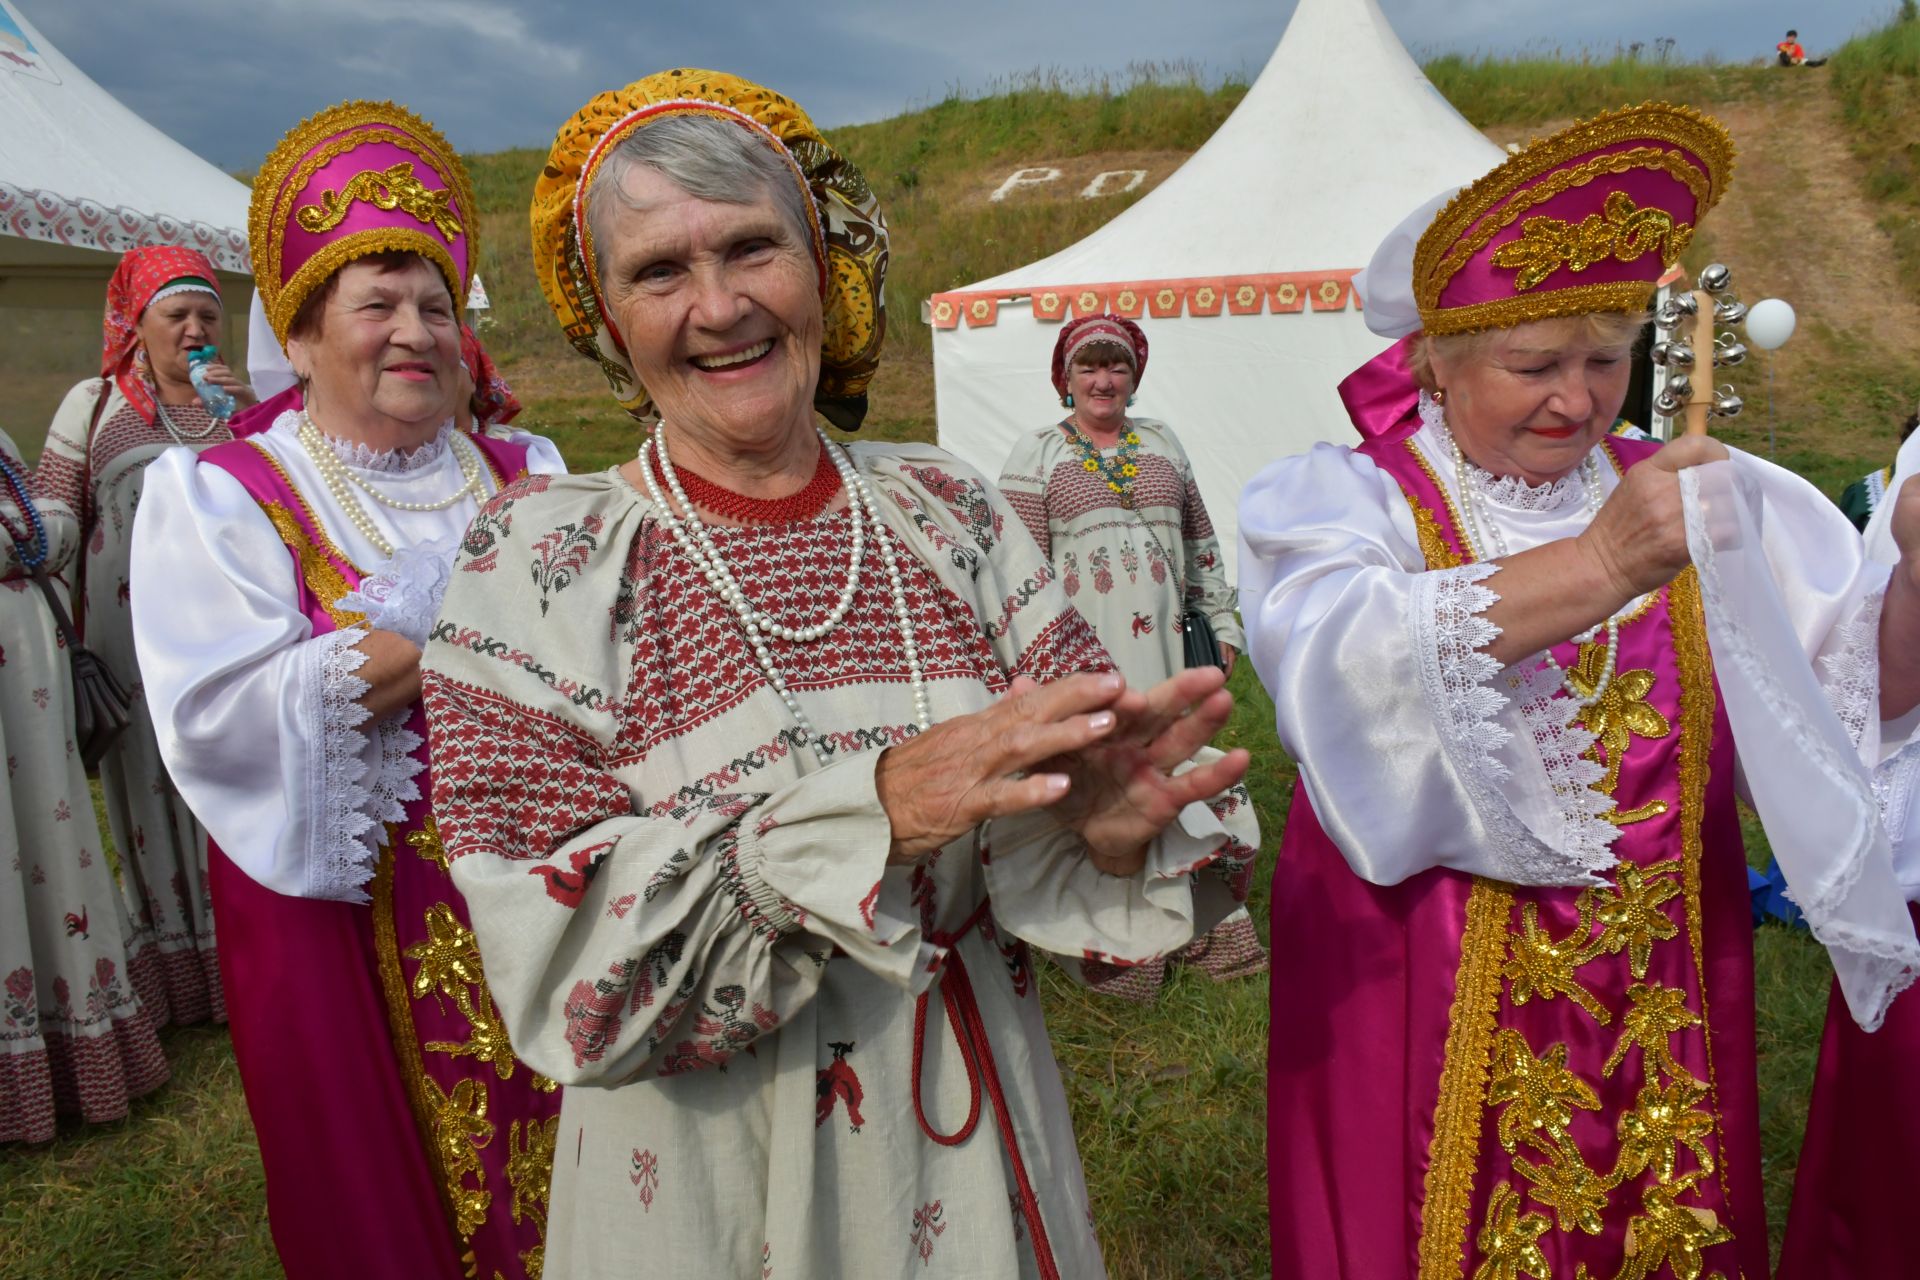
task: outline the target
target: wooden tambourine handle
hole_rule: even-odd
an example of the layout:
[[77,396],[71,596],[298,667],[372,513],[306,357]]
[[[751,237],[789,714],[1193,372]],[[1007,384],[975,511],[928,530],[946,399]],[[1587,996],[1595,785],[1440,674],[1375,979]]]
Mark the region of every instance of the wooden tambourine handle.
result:
[[1692,295],[1697,305],[1697,313],[1692,327],[1691,344],[1696,357],[1692,371],[1692,392],[1684,411],[1686,419],[1685,434],[1704,436],[1708,434],[1708,422],[1714,391],[1714,298],[1704,291],[1695,290]]

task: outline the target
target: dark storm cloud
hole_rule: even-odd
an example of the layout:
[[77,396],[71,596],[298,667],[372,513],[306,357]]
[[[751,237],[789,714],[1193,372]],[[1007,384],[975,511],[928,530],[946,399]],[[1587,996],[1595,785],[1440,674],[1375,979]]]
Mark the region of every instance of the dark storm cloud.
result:
[[[1286,25],[1293,0],[1109,0],[1096,6],[1059,0],[972,0],[935,6],[922,0],[733,0],[729,3],[628,0],[324,0],[16,0],[30,22],[94,79],[166,132],[226,169],[251,169],[292,121],[347,97],[392,98],[434,120],[458,147],[474,150],[546,145],[557,125],[592,93],[670,65],[700,65],[733,71],[787,91],[826,126],[879,118],[1032,68],[1119,70],[1143,60],[1187,62],[1210,74],[1258,73]],[[1623,44],[1673,37],[1681,53],[1738,61],[1766,54],[1790,25],[1817,54],[1888,14],[1891,0],[1618,0],[1603,6],[1570,6],[1558,0],[1382,0],[1395,29],[1416,55],[1545,49],[1610,51]]]

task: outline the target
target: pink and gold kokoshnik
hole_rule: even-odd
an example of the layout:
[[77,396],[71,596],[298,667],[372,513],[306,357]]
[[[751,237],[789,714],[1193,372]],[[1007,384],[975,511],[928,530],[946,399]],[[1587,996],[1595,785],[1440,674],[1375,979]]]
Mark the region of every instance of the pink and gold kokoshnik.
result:
[[268,320],[282,343],[301,306],[319,285],[352,259],[384,251],[418,252],[441,269],[456,302],[463,309],[477,254],[478,213],[468,176],[456,153],[432,125],[402,107],[386,102],[352,101],[328,109],[294,127],[272,151],[255,181],[249,220],[256,283]]
[[1588,119],[1532,144],[1459,193],[1436,217],[1415,248],[1414,294],[1426,333],[1440,335],[1510,327],[1533,320],[1609,311],[1632,312],[1644,309],[1660,277],[1678,261],[1701,219],[1725,194],[1733,166],[1733,140],[1715,119],[1688,108],[1651,103]]

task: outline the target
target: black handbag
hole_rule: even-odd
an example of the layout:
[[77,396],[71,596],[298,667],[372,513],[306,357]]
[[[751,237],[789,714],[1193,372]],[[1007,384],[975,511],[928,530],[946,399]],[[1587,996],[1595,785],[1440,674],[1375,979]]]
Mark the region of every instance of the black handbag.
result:
[[1214,666],[1226,672],[1227,663],[1221,651],[1215,630],[1207,615],[1196,609],[1187,609],[1181,618],[1185,666],[1189,669],[1204,666]]
[[45,597],[70,660],[74,698],[75,743],[86,769],[90,774],[131,723],[131,697],[102,659],[82,645],[66,609],[43,565],[32,568],[32,575]]

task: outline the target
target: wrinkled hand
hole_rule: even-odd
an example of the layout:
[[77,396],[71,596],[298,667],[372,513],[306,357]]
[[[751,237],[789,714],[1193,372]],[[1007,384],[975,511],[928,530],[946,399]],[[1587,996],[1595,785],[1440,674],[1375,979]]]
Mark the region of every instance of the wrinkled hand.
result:
[[228,365],[221,361],[215,360],[207,364],[207,379],[231,393],[242,408],[258,403],[258,396],[250,385],[239,378]]
[[[1233,709],[1233,697],[1224,689],[1225,675],[1212,666],[1184,670],[1147,692],[1129,691],[1115,706],[1117,727],[1071,755],[1048,761],[1043,767],[1066,774],[1072,784],[1055,806],[1055,817],[1086,840],[1089,860],[1104,873],[1122,876],[1136,874],[1144,865],[1148,846],[1188,804],[1208,799],[1242,780],[1250,764],[1250,753],[1240,749],[1174,777],[1173,771],[1187,762],[1225,725]],[[1015,681],[1016,694],[1026,681]]]
[[1623,603],[1664,585],[1690,563],[1678,479],[1679,470],[1729,457],[1724,445],[1706,436],[1684,436],[1668,444],[1643,463],[1629,470],[1586,531],[1579,535],[1575,542],[1594,560]]
[[893,828],[892,863],[913,863],[993,817],[1008,816],[1052,805],[1067,795],[1072,782],[1067,772],[1039,769],[1043,762],[1070,756],[1113,730],[1119,720],[1114,708],[1128,691],[1119,674],[1072,676],[1042,687],[1026,680],[986,710],[944,721],[904,743],[886,749],[876,765],[876,790]]
[[370,629],[353,646],[368,657],[354,674],[369,685],[358,701],[376,720],[407,706],[421,697],[420,648],[404,636],[390,630]]

